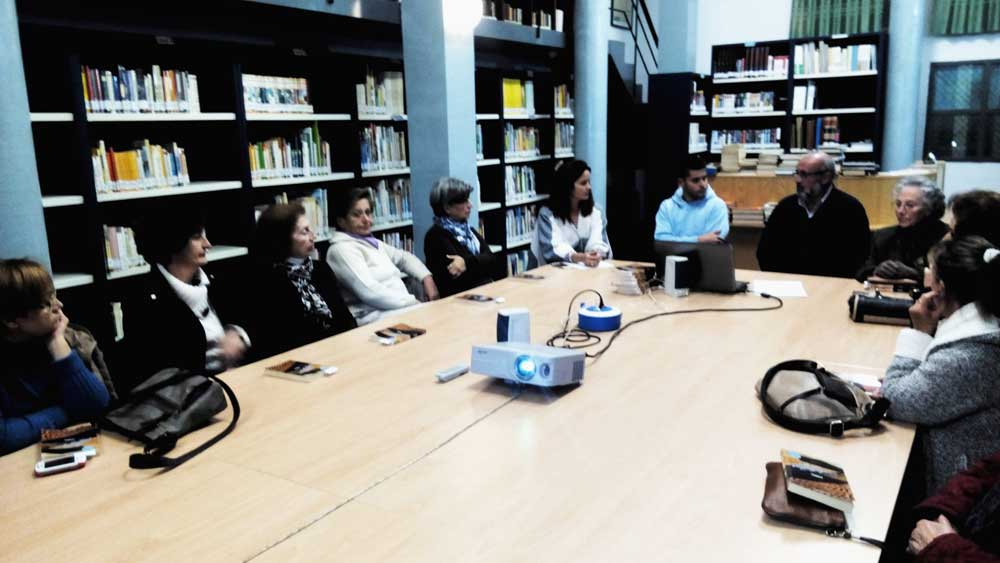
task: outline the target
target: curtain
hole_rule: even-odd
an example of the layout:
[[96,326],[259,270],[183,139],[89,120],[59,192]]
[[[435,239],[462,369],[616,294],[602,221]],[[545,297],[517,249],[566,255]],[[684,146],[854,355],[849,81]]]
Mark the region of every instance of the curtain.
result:
[[[886,0],[793,0],[790,37],[805,37],[875,32],[883,30]],[[1000,3],[1000,0],[981,0],[984,1]],[[975,0],[952,0],[956,1],[977,1]]]
[[931,13],[931,32],[935,35],[958,35],[1000,32],[1000,0],[934,0],[933,9]]

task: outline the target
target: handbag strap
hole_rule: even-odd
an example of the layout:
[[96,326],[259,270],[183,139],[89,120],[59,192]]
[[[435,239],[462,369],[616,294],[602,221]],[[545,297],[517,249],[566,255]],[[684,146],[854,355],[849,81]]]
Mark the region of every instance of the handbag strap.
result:
[[165,457],[176,446],[176,438],[158,440],[146,446],[142,454],[132,454],[129,459],[129,466],[134,469],[165,468],[169,470],[184,463],[213,445],[232,432],[235,427],[240,415],[240,406],[233,390],[221,379],[213,374],[204,374],[205,377],[219,384],[230,400],[233,410],[232,419],[225,429],[199,446],[184,454],[175,458]]
[[[825,379],[833,375],[816,362],[809,360],[789,360],[775,365],[767,371],[760,385],[759,398],[769,418],[781,426],[794,431],[809,433],[826,433],[833,437],[841,437],[845,431],[860,428],[872,428],[878,425],[889,405],[889,401],[883,398],[876,399],[869,410],[859,419],[839,419],[827,421],[809,421],[797,419],[783,413],[790,401],[786,401],[779,409],[769,403],[766,392],[773,378],[780,372],[785,370],[810,372],[816,375],[820,386],[825,389]],[[834,400],[843,403],[838,397],[832,396]]]

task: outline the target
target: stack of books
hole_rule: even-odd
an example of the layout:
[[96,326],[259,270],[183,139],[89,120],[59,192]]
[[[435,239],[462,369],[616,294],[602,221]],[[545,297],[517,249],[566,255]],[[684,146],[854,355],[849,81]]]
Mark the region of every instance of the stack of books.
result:
[[744,145],[740,144],[727,144],[722,148],[721,169],[725,172],[739,172],[746,157],[746,151]]
[[879,165],[874,162],[868,161],[844,161],[841,166],[843,176],[860,176],[877,174],[880,168]]
[[99,141],[97,148],[92,150],[92,166],[96,191],[102,193],[159,188],[186,185],[191,182],[184,150],[173,143],[167,148],[151,144],[149,139],[135,142],[133,150],[117,151],[107,148],[103,140]]
[[361,167],[363,171],[396,170],[407,168],[406,140],[404,132],[395,130],[392,126],[381,126],[372,124],[362,129],[359,133],[361,148]]
[[127,69],[118,64],[116,72],[83,66],[81,72],[86,111],[97,113],[162,113],[179,112],[196,113],[200,112],[197,76],[186,71],[176,70],[163,70],[157,65],[152,65],[150,73],[135,69]]
[[529,166],[511,166],[509,165],[505,167],[505,190],[507,203],[515,203],[533,197],[537,195],[536,191],[535,172],[533,168]]
[[775,172],[776,175],[793,175],[795,172],[802,154],[786,154],[781,155],[781,160]]
[[535,205],[516,207],[507,211],[506,216],[506,229],[508,242],[508,246],[510,246],[528,241],[531,239],[535,226],[536,220]]
[[757,164],[757,173],[761,175],[774,175],[778,168],[781,158],[781,151],[763,151],[758,155]]
[[245,105],[247,113],[313,113],[313,107],[310,102],[307,80],[304,78],[290,77],[265,76],[250,74],[244,74],[242,78]]
[[359,116],[370,115],[377,115],[400,116],[405,115],[404,88],[403,73],[398,71],[387,71],[376,73],[370,68],[366,68],[365,84],[356,84],[356,99]]
[[744,226],[759,227],[763,226],[764,218],[762,208],[733,208],[733,226]]

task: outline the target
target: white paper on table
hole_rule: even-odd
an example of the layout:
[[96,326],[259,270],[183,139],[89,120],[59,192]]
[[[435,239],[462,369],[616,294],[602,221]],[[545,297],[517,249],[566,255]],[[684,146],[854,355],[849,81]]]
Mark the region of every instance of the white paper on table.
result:
[[808,297],[802,281],[769,280],[753,280],[749,286],[749,291],[760,294],[765,293],[777,297]]
[[[565,262],[566,266],[571,268],[584,270],[593,269],[587,266],[583,263],[573,262]],[[602,260],[596,268],[598,269],[602,269],[615,268],[614,264],[609,261]]]

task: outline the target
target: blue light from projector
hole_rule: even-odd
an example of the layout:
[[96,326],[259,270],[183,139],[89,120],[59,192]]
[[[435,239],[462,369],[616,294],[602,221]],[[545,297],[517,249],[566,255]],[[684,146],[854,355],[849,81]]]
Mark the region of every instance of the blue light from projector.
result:
[[523,381],[529,381],[534,377],[536,370],[536,364],[532,356],[522,355],[516,358],[515,363],[515,372],[518,378]]

